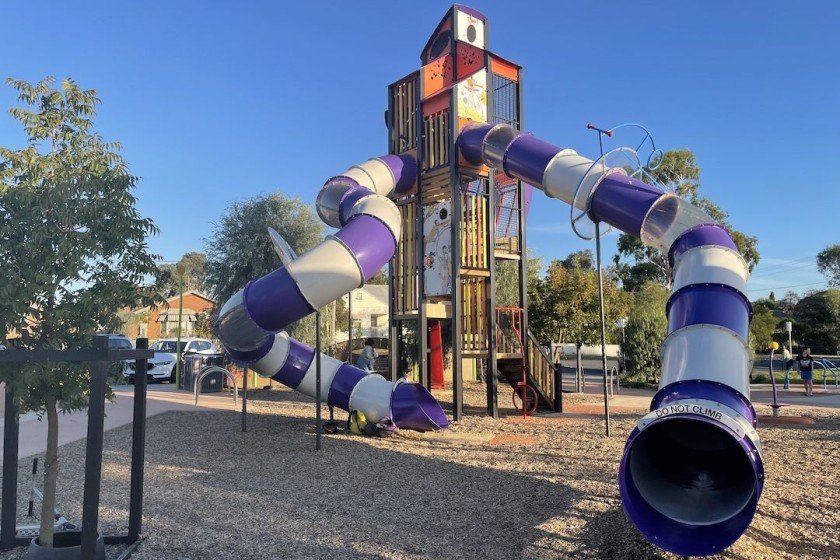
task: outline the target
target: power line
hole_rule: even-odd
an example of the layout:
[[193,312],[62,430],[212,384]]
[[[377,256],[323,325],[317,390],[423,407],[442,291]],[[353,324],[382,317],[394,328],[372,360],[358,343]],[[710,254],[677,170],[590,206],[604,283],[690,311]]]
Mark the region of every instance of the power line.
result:
[[784,289],[800,287],[824,284],[827,284],[827,281],[823,281],[819,282],[816,282],[801,284],[785,286],[780,286],[764,288],[760,288],[748,289],[747,292],[764,291],[772,291]]

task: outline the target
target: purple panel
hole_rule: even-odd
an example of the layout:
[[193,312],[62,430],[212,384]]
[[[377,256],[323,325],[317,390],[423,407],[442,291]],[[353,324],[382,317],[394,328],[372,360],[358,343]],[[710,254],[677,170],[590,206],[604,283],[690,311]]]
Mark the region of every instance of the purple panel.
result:
[[757,417],[754,409],[748,398],[733,388],[718,382],[699,380],[686,380],[678,381],[660,389],[652,399],[650,410],[659,409],[675,401],[685,399],[703,399],[718,402],[735,410],[755,426]]
[[407,382],[398,384],[392,393],[391,402],[392,419],[397,426],[402,429],[411,429],[420,431],[437,430],[448,427],[448,420],[441,406],[428,391],[421,385]]
[[524,195],[524,205],[525,217],[527,218],[529,211],[532,199],[534,188],[531,184],[525,184],[524,186],[525,190]]
[[362,370],[349,364],[344,364],[337,370],[329,390],[328,399],[328,405],[332,406],[336,406],[344,410],[349,411],[350,396],[353,390],[359,382],[369,374]]
[[483,21],[486,21],[486,17],[480,12],[471,7],[460,4],[455,4],[454,7],[463,12]]
[[357,214],[338,232],[334,236],[345,244],[355,256],[362,270],[365,280],[369,279],[387,263],[393,255],[396,248],[396,242],[391,231],[380,219],[364,214]]
[[672,266],[676,258],[690,249],[698,246],[709,245],[726,247],[738,251],[737,247],[726,228],[718,224],[704,224],[693,227],[682,234],[674,241],[669,251],[669,262]]
[[409,192],[416,183],[418,171],[418,167],[415,158],[407,154],[401,155],[386,155],[378,158],[390,168],[395,180],[395,189],[396,193],[401,194]]
[[288,355],[281,369],[274,375],[271,378],[288,386],[293,389],[297,388],[309,367],[315,355],[314,349],[294,339],[289,338],[290,346]]
[[236,364],[241,365],[246,365],[251,364],[259,360],[269,353],[272,347],[274,340],[274,335],[271,334],[266,336],[265,340],[256,349],[247,351],[241,351],[226,347],[225,346],[225,351]]
[[[672,519],[654,509],[641,494],[635,484],[628,465],[630,454],[637,438],[641,432],[636,427],[630,435],[625,447],[621,462],[618,476],[619,488],[622,504],[629,518],[650,543],[654,543],[663,549],[681,556],[701,556],[720,552],[738,539],[749,526],[755,512],[763,487],[764,470],[762,461],[757,449],[749,438],[739,439],[738,443],[747,457],[753,457],[752,464],[756,487],[752,497],[742,510],[732,517],[722,522],[705,525],[689,524]],[[690,418],[697,421],[716,425],[722,429],[727,429],[710,418],[699,415],[669,415],[663,421],[673,418]]]
[[706,324],[722,326],[736,333],[744,340],[748,340],[749,326],[752,310],[749,300],[737,290],[727,285],[715,284],[692,284],[679,289],[670,296],[666,308],[669,323],[668,328],[669,333],[689,325]]
[[595,190],[591,203],[591,213],[594,220],[603,221],[619,229],[636,237],[640,237],[642,223],[649,210],[656,200],[664,194],[662,190],[638,180],[619,173],[612,173],[603,178]]
[[504,154],[503,165],[505,173],[536,185],[542,185],[543,175],[548,164],[562,149],[537,138],[530,134],[522,134],[514,139],[510,144]]
[[493,126],[489,124],[481,124],[469,123],[461,131],[457,139],[457,144],[462,156],[472,165],[479,165],[483,163],[482,158],[482,148],[484,139]]
[[265,330],[276,332],[288,325],[308,315],[314,311],[300,291],[296,283],[289,274],[285,267],[283,267],[250,283],[245,288],[243,297],[246,309],[256,324]]
[[357,186],[347,191],[340,201],[339,208],[339,216],[342,226],[346,225],[345,215],[350,211],[355,203],[365,197],[376,193],[365,187]]

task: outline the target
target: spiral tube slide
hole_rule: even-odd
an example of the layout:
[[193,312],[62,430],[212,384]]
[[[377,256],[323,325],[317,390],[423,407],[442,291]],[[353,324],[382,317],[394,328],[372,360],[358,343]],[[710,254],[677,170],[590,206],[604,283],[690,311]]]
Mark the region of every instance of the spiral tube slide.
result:
[[673,289],[667,305],[668,335],[662,349],[661,387],[652,400],[651,412],[640,420],[626,443],[618,476],[621,499],[630,519],[650,542],[679,555],[705,555],[718,552],[736,541],[751,523],[763,486],[763,466],[754,410],[748,398],[751,354],[747,345],[751,306],[744,292],[749,270],[728,232],[702,211],[674,195],[626,175],[623,170],[607,168],[568,149],[559,148],[508,126],[470,123],[461,132],[458,141],[462,156],[473,165],[486,164],[540,188],[548,195],[589,212],[590,217],[641,238],[644,243],[668,253],[673,269]]
[[[394,254],[401,227],[400,212],[387,195],[403,192],[413,184],[417,173],[416,162],[409,156],[388,155],[366,161],[327,181],[317,197],[318,215],[330,226],[340,229],[317,246],[274,272],[252,281],[228,300],[220,310],[214,325],[218,337],[234,361],[314,398],[316,394],[316,363],[314,349],[289,337],[282,329],[356,288],[360,287],[388,262]],[[321,398],[330,405],[346,410],[360,410],[371,421],[390,416],[398,427],[419,430],[432,430],[447,427],[448,421],[439,404],[424,387],[403,381],[393,382],[322,354]]]

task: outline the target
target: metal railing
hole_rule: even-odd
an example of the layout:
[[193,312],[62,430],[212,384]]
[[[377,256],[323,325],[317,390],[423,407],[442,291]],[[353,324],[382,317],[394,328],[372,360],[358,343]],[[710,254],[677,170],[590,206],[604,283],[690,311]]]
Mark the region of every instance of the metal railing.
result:
[[828,390],[827,381],[827,372],[830,372],[833,377],[835,390],[840,390],[840,385],[838,385],[838,366],[826,359],[821,360],[814,360],[814,365],[818,366],[822,369],[823,385],[824,390]]

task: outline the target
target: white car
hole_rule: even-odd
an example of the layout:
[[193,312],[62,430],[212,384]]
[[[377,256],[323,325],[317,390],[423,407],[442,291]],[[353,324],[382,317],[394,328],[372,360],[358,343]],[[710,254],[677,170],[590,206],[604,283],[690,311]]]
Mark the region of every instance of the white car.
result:
[[[159,339],[149,347],[156,352],[154,358],[149,361],[149,373],[152,378],[164,380],[174,383],[176,379],[176,364],[178,343],[176,338]],[[181,338],[181,345],[182,356],[192,354],[219,354],[218,350],[211,340],[198,338]]]

